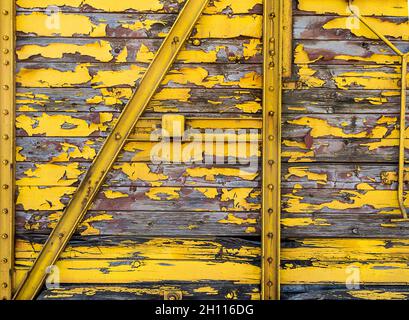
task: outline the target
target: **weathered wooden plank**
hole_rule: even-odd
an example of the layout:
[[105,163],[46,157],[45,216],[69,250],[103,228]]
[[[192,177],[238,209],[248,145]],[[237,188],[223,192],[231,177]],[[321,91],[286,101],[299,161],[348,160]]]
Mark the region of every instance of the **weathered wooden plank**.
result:
[[[329,90],[325,88],[311,88],[306,90],[285,90],[283,94],[283,113],[304,113],[309,114],[313,113],[326,114],[330,114],[334,113],[339,114],[398,114],[400,110],[400,92],[397,90],[351,90],[333,89]],[[407,101],[409,105],[409,97]]]
[[[199,260],[208,261],[212,260],[244,262],[253,262],[259,260],[261,251],[259,242],[247,239],[228,237],[186,238],[147,237],[138,237],[134,235],[125,237],[121,236],[90,236],[85,237],[73,236],[67,247],[62,253],[60,258],[63,260],[70,259],[93,259],[97,260],[106,259],[131,259],[142,260],[149,259],[172,260]],[[19,236],[16,241],[16,257],[20,260],[32,260],[36,258],[42,247],[47,237],[43,235],[32,234]]]
[[354,274],[360,278],[354,278],[362,285],[386,284],[391,285],[398,284],[407,285],[407,261],[408,239],[304,239],[282,242],[282,265],[281,278],[283,284],[292,284],[296,285],[326,283],[331,284],[339,283],[345,285],[347,278]]
[[[384,115],[372,115],[355,114],[351,115],[347,114],[340,115],[324,114],[322,115],[317,114],[313,115],[283,115],[283,138],[301,138],[308,140],[318,138],[353,138],[386,139],[399,139],[399,129],[397,129],[400,116],[396,114]],[[407,121],[409,120],[408,116]]]
[[[114,210],[133,211],[137,210],[146,211],[166,212],[171,211],[191,211],[200,212],[219,211],[240,212],[245,211],[254,212],[258,212],[260,208],[260,190],[257,188],[246,188],[182,187],[112,187],[108,188],[102,188],[90,208],[90,210]],[[57,210],[62,210],[68,202],[72,195],[76,191],[76,187],[49,187],[21,186],[17,188],[16,210],[38,210],[42,211]]]
[[319,237],[326,238],[383,238],[392,237],[404,239],[408,239],[409,222],[402,219],[401,213],[391,214],[366,214],[360,213],[350,214],[345,212],[340,214],[334,212],[326,214],[317,213],[309,214],[283,214],[281,222],[282,228],[281,230],[283,238],[315,238]]
[[[391,163],[396,163],[398,158],[398,151],[399,139],[359,139],[361,138],[329,139],[320,138],[312,139],[307,139],[287,139],[283,140],[283,145],[282,156],[284,162],[313,162],[352,163]],[[409,153],[406,153],[405,157],[408,159]],[[407,145],[405,147],[407,152]]]
[[164,292],[181,292],[183,300],[260,300],[260,286],[256,284],[239,284],[229,281],[209,281],[205,280],[201,283],[199,282],[193,283],[180,281],[176,282],[166,283],[159,285],[155,283],[147,283],[123,285],[64,285],[57,289],[44,290],[37,299],[39,300],[164,300]]
[[[109,133],[120,114],[118,113],[95,113],[91,112],[85,113],[36,113],[27,112],[23,113],[17,113],[16,120],[17,136],[43,136],[84,137],[93,136],[102,137],[106,137]],[[262,125],[262,118],[251,118],[247,119],[243,118],[224,118],[220,119],[214,118],[187,118],[185,124],[184,140],[190,141],[196,138],[205,141],[210,141],[218,139],[223,139],[228,141],[228,137],[237,141],[256,141],[261,138],[259,132]],[[162,119],[157,117],[155,118],[141,118],[130,135],[129,140],[143,141],[156,141],[162,137]]]
[[[84,87],[103,88],[117,86],[132,87],[140,81],[146,70],[146,64],[100,64],[45,63],[20,63],[17,67],[16,81],[18,86],[25,87]],[[200,64],[190,64],[186,65],[174,64],[163,80],[162,84],[171,87],[180,87],[187,88],[191,87],[214,88],[221,88],[225,87],[247,89],[261,89],[261,66],[240,64],[230,65]]]
[[[211,164],[225,164],[223,163],[236,164],[238,163],[249,166],[249,170],[255,166],[257,167],[260,154],[260,145],[248,142],[247,144],[229,143],[203,143],[200,149],[200,144],[192,142],[185,142],[181,144],[181,152],[169,153],[167,149],[168,144],[155,142],[127,142],[118,157],[118,162],[152,162],[152,154],[161,157],[155,160],[162,163],[194,163],[201,164],[211,160]],[[47,139],[39,137],[21,137],[17,139],[16,156],[17,162],[57,162],[80,161],[88,162],[92,161],[105,140],[105,138],[60,138],[48,137]],[[170,150],[178,149],[171,143],[169,146]],[[195,153],[190,152],[192,147],[197,148]]]
[[[162,42],[162,39],[123,39],[117,38],[95,39],[73,38],[18,38],[16,50],[18,62],[73,62],[77,63],[94,62],[119,63],[150,63]],[[262,63],[261,49],[262,45],[259,39],[214,39],[216,40],[203,39],[199,45],[193,45],[191,39],[177,56],[177,61],[181,63],[222,63],[226,64],[237,63]]]
[[353,289],[351,284],[351,289],[347,289],[344,285],[286,285],[282,287],[282,293],[281,298],[284,300],[407,300],[409,297],[409,292],[406,286],[383,285],[369,286],[362,286],[361,284],[359,289]]
[[[396,190],[378,190],[367,184],[363,184],[354,189],[304,189],[300,186],[293,189],[283,189],[282,196],[282,210],[284,213],[297,214],[313,214],[324,213],[328,214],[347,213],[366,213],[389,214],[400,214]],[[409,198],[404,201],[406,207],[409,207]]]
[[[216,90],[212,88],[208,89],[196,88],[162,88],[154,96],[150,103],[147,107],[144,116],[153,116],[153,113],[168,113],[195,114],[220,114],[220,117],[228,117],[230,113],[249,114],[260,114],[261,110],[261,91],[257,89],[238,89],[220,88]],[[16,98],[17,110],[21,112],[30,111],[71,112],[120,112],[131,96],[133,91],[131,88],[105,88],[101,89],[87,88],[18,88]]]
[[[64,1],[62,4],[61,1],[52,0],[36,1],[35,3],[25,0],[17,0],[17,11],[45,11],[50,7],[55,7],[62,12],[116,12],[159,13],[175,13],[179,11],[184,4],[184,0],[139,0],[138,2],[130,1],[122,1],[117,3],[111,2],[101,2],[90,0],[80,1],[74,0]],[[203,14],[215,14],[219,13],[242,14],[246,13],[257,14],[262,14],[262,0],[242,0],[238,2],[234,0],[214,0],[204,9]]]
[[[377,40],[380,39],[362,23],[357,23],[349,17],[326,16],[310,15],[304,15],[302,16],[294,16],[293,34],[295,40],[364,40],[368,39]],[[407,40],[407,11],[405,17],[367,17],[366,19],[376,30],[380,30],[386,37],[392,40]]]
[[[109,186],[123,186],[144,187],[153,186],[176,187],[188,186],[197,187],[257,187],[260,183],[260,174],[251,170],[246,165],[234,164],[221,165],[211,164],[159,164],[137,163],[126,163],[116,162],[108,174],[105,184]],[[16,184],[22,186],[77,186],[90,166],[90,162],[52,163],[23,163],[19,162],[16,166]]]
[[[196,236],[259,236],[260,232],[259,212],[212,212],[208,213],[179,211],[178,212],[140,211],[115,211],[105,210],[103,211],[89,211],[77,228],[76,234],[84,236],[96,235],[105,236],[113,235],[130,236],[137,234],[139,236],[187,236],[191,237]],[[16,213],[16,231],[20,236],[26,234],[49,234],[58,221],[63,212],[25,211],[20,211]],[[191,210],[196,209],[192,207]]]
[[[295,64],[346,64],[350,65],[354,63],[365,64],[376,64],[383,65],[387,64],[396,65],[400,65],[401,61],[401,58],[381,40],[355,41],[325,40],[327,41],[306,40],[294,41],[295,52],[297,52],[301,47],[308,56],[309,60],[302,59],[296,55]],[[409,52],[409,46],[408,42],[400,41],[394,41],[394,44],[403,52]]]
[[[177,17],[177,14],[152,14],[130,13],[59,13],[54,17],[49,15],[45,12],[37,12],[23,13],[19,12],[16,17],[16,31],[18,36],[27,36],[38,37],[36,36],[87,37],[144,38],[162,38],[166,36]],[[262,15],[231,15],[214,14],[210,15],[202,15],[199,19],[192,33],[192,37],[197,38],[234,38],[238,37],[261,38],[262,30]]]
[[394,66],[377,66],[353,64],[353,68],[349,65],[299,65],[294,68],[300,85],[303,89],[311,87],[322,88],[347,90],[354,89],[396,90],[400,89],[400,67]]
[[[365,0],[354,0],[353,5],[358,8],[362,16],[390,16],[407,17],[408,11],[408,5],[406,0],[395,0],[391,1],[373,0],[369,2]],[[322,2],[315,0],[300,0],[296,1],[293,1],[295,15],[320,14],[328,15],[329,14],[345,16],[350,16],[350,10],[348,10],[348,2],[341,0],[334,0]]]

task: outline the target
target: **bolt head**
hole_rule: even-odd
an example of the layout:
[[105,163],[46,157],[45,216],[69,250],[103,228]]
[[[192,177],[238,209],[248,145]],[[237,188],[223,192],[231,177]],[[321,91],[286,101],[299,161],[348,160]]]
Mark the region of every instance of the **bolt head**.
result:
[[10,139],[9,138],[9,137],[6,133],[4,136],[3,134],[3,139],[6,140]]
[[3,85],[3,89],[6,90],[10,89],[9,88],[9,86],[7,85]]
[[8,115],[9,113],[9,111],[7,110],[3,110],[3,115]]
[[2,11],[3,15],[8,15],[9,11],[8,13],[8,10],[4,10]]
[[6,54],[10,53],[9,52],[9,50],[5,48],[4,50],[3,48],[3,53]]
[[8,287],[8,284],[6,283],[2,283],[2,288],[4,288],[4,289]]
[[5,232],[3,235],[2,233],[2,238],[5,239],[9,238],[8,237],[8,236]]
[[1,187],[6,190],[7,189],[10,187],[6,184],[5,184]]
[[8,64],[9,66],[9,61],[7,60],[6,60],[2,63],[7,66]]
[[8,35],[4,35],[3,38],[3,40],[7,41],[8,39],[9,41],[9,36]]
[[2,261],[3,264],[5,264],[9,261],[8,260],[7,258],[3,258]]
[[8,209],[4,208],[3,210],[2,208],[2,213],[4,214],[8,214]]

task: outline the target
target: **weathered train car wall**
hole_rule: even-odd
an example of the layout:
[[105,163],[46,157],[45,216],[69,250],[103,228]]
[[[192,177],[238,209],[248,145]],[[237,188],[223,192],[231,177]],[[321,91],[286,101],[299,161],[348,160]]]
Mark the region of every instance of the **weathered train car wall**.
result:
[[[159,143],[151,139],[151,132],[160,127],[163,114],[185,115],[187,129],[197,129],[203,137],[206,129],[230,130],[229,135],[239,139],[248,139],[250,129],[261,129],[262,43],[262,0],[213,0],[205,10],[189,40],[135,129],[109,174],[106,182],[58,263],[52,278],[59,280],[60,288],[47,288],[39,296],[43,299],[65,298],[184,298],[257,299],[260,295],[260,170],[250,171],[248,162],[258,163],[261,154],[257,142],[255,150],[247,143],[245,152],[239,154],[232,149],[208,148],[202,156],[235,160],[236,164],[174,164],[179,155],[171,153],[163,164],[151,163],[150,151]],[[46,0],[39,1],[17,0],[17,128],[16,271],[16,286],[21,281],[78,185],[118,116],[176,18],[184,1],[178,0],[109,1]]]
[[[345,1],[294,0],[293,32],[294,71],[284,93],[283,122],[282,223],[282,298],[300,299],[313,298],[337,298],[406,299],[409,291],[404,286],[408,281],[408,221],[402,221],[397,199],[398,126],[400,105],[400,58],[394,53],[367,28],[349,15]],[[404,52],[408,52],[408,1],[372,1],[356,0],[351,2],[374,28],[394,42]]]

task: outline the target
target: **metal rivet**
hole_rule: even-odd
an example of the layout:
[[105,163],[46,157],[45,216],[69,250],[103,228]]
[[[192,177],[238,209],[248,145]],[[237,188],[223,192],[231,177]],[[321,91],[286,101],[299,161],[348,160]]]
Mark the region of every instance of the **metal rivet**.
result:
[[273,111],[269,111],[269,116],[274,116],[275,113]]
[[7,60],[6,60],[2,63],[5,65],[9,65],[9,61]]
[[201,41],[198,39],[194,39],[192,43],[193,43],[194,46],[200,46],[201,45]]
[[274,87],[272,86],[270,86],[269,89],[270,91],[274,91]]
[[3,38],[3,40],[7,40],[5,41],[9,40],[9,36],[8,35],[4,35]]
[[273,165],[275,163],[274,160],[269,160],[268,163],[269,165]]
[[173,43],[175,44],[179,43],[180,39],[179,41],[179,37],[175,36],[173,39]]
[[272,234],[271,232],[267,234],[268,239],[269,238],[273,238],[273,232]]
[[357,228],[353,228],[352,231],[353,234],[358,234],[358,229]]
[[5,184],[1,187],[5,190],[7,190],[9,187],[9,185]]
[[2,288],[7,288],[8,287],[7,283],[2,283]]
[[10,139],[9,138],[9,137],[6,133],[4,136],[3,134],[3,139],[6,140]]
[[7,160],[3,160],[2,163],[4,165],[6,165],[10,162]]
[[8,115],[9,113],[9,111],[7,110],[3,110],[3,115]]
[[270,208],[269,210],[268,208],[268,213],[271,214],[274,212],[272,208]]
[[271,184],[269,184],[268,187],[271,191],[272,190],[274,189],[274,186]]
[[3,10],[2,12],[4,15],[8,15],[9,12],[7,10]]
[[9,261],[8,260],[7,258],[3,258],[2,261],[3,264],[5,264]]
[[10,53],[9,52],[9,50],[5,48],[4,50],[3,48],[3,53],[6,54]]
[[2,213],[4,214],[8,214],[8,209],[4,208],[6,209],[2,209]]
[[271,281],[268,281],[267,284],[267,286],[271,287],[273,284]]
[[64,233],[59,233],[58,236],[59,238],[63,238],[64,237]]
[[116,132],[115,137],[116,140],[120,140],[121,138],[121,134],[117,133]]
[[269,264],[270,262],[270,265],[273,261],[273,260],[270,256],[267,260]]
[[274,140],[274,136],[272,135],[271,135],[267,138],[271,141]]
[[3,89],[6,90],[10,89],[9,88],[9,86],[7,85],[3,85]]
[[276,16],[274,12],[272,14],[271,12],[269,16],[271,17],[269,18],[275,18],[275,16]]
[[5,232],[3,235],[2,233],[2,238],[5,239],[9,238],[8,237],[8,236]]

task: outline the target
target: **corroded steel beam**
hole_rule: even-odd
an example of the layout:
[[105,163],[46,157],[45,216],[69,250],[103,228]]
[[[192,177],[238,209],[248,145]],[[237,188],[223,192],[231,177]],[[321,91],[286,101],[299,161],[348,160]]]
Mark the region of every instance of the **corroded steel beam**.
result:
[[2,0],[0,7],[0,51],[1,64],[0,67],[0,79],[1,83],[0,92],[0,155],[1,159],[0,168],[0,273],[0,299],[11,299],[13,286],[12,280],[13,276],[14,254],[14,189],[15,181],[14,177],[15,161],[15,137],[14,122],[15,116],[14,99],[15,95],[14,74],[15,58],[14,60],[15,44],[15,12],[14,5],[15,1],[11,0]]
[[16,294],[14,299],[34,299],[41,287],[46,277],[46,269],[54,264],[70,239],[104,181],[105,177],[145,108],[160,84],[182,46],[192,30],[203,9],[207,4],[208,0],[188,0],[145,74],[138,88],[126,106],[112,131],[104,144],[75,194],[68,205],[62,217],[48,239],[33,266],[23,281]]
[[279,299],[280,294],[279,275],[280,245],[280,185],[281,177],[280,173],[281,161],[281,108],[282,98],[281,94],[282,86],[282,54],[283,34],[281,30],[283,15],[283,0],[275,0],[273,1],[266,1],[264,5],[264,56],[263,107],[263,180],[262,190],[263,194],[262,213],[263,226],[262,237],[263,248],[262,271],[262,298],[267,300],[274,299]]

